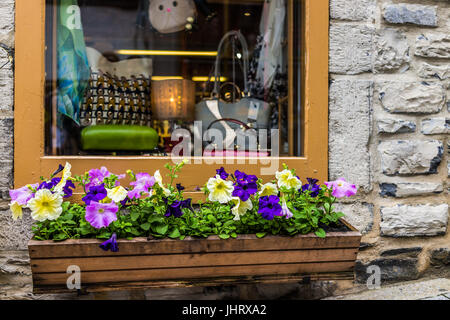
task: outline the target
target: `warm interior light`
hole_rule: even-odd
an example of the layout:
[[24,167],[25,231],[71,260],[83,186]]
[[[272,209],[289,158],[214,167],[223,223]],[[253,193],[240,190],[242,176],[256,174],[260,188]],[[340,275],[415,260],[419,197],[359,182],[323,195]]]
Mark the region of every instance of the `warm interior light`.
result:
[[156,81],[169,80],[181,80],[184,78],[180,76],[152,76],[152,80]]
[[251,16],[251,13],[249,12],[245,12],[244,15],[247,16]]
[[[196,82],[204,82],[208,81],[208,77],[206,76],[195,76],[197,77],[192,77],[192,80]],[[225,77],[220,77],[220,82],[225,82],[229,79]],[[210,80],[210,81],[214,81],[215,77],[211,77]]]
[[117,50],[116,53],[122,55],[136,55],[159,56],[210,56],[214,57],[217,56],[217,51],[181,51],[159,50],[127,50],[123,49],[125,50]]

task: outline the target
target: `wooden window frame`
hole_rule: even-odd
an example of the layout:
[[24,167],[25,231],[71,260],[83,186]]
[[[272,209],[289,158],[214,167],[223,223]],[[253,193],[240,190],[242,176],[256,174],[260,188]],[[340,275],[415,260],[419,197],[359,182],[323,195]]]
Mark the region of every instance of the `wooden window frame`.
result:
[[[153,172],[158,169],[165,170],[163,165],[172,159],[165,157],[56,156],[45,156],[44,136],[45,132],[44,118],[45,114],[44,102],[45,78],[45,0],[16,0],[15,69],[14,179],[16,188],[39,180],[40,176],[46,176],[61,164],[67,161],[72,163],[72,174],[80,174],[90,169],[105,166],[113,173],[122,173],[129,169],[139,172]],[[299,177],[304,180],[308,177],[315,177],[324,182],[328,177],[328,66],[329,4],[328,0],[287,0],[291,1],[302,1],[302,74],[303,124],[304,148],[302,157],[290,157],[268,158],[272,161],[276,161],[280,169],[285,162],[290,168],[295,168]],[[199,193],[195,192],[196,188],[206,182],[208,178],[215,174],[216,167],[223,166],[218,164],[207,165],[210,169],[205,170],[205,164],[195,164],[196,157],[190,157],[191,163],[186,166],[179,181],[185,186],[187,193],[195,198],[200,197]],[[260,176],[265,180],[273,179],[273,175],[261,176],[261,169],[268,167],[268,164],[260,163],[262,159],[246,159],[245,162],[235,159],[233,164],[227,164],[226,158],[223,165],[229,173],[237,169]]]

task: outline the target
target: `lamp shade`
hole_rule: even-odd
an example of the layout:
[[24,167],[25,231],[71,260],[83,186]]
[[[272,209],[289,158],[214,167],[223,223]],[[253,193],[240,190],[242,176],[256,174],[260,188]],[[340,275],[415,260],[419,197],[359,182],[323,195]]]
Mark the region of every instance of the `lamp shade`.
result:
[[152,109],[154,117],[159,120],[179,120],[194,121],[195,93],[195,82],[183,79],[172,79],[166,80],[152,81]]

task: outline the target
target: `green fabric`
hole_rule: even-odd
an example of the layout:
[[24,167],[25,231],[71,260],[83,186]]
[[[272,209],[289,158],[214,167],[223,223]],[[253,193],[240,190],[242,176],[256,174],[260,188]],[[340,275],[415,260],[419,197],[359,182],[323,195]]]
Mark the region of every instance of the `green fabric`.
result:
[[[81,20],[79,8],[77,4],[77,0],[59,0],[59,13],[57,29],[58,78],[58,87],[57,102],[59,114],[69,117],[79,125],[80,123],[80,111],[83,97],[88,86],[88,82],[90,75],[90,71],[83,31],[81,24]],[[60,127],[61,127],[61,121],[57,121]]]
[[157,147],[159,139],[158,133],[153,128],[135,125],[97,125],[84,128],[81,134],[81,142],[83,150],[119,151],[149,151],[153,150]]

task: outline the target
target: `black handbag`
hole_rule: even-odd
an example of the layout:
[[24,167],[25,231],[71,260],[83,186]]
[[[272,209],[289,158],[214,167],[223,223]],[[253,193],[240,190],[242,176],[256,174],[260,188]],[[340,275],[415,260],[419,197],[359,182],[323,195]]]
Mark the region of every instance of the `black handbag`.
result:
[[[195,117],[196,121],[202,121],[202,134],[195,132],[196,138],[203,140],[205,147],[213,142],[218,145],[222,144],[223,149],[231,150],[236,149],[243,151],[259,151],[259,146],[257,142],[258,130],[269,128],[270,113],[271,109],[269,104],[261,100],[253,98],[249,94],[247,78],[248,64],[248,50],[247,43],[240,31],[230,31],[221,39],[218,49],[218,53],[215,64],[214,75],[214,87],[211,97],[203,100],[195,106]],[[220,61],[224,44],[226,40],[231,37],[235,37],[240,43],[242,48],[242,54],[244,81],[244,89],[242,98],[232,103],[220,99]],[[209,129],[215,129],[219,130],[223,137],[223,141],[213,141],[214,132]]]

